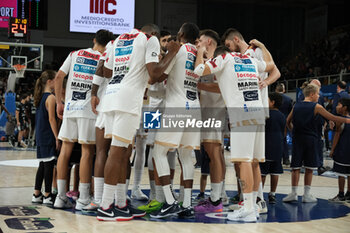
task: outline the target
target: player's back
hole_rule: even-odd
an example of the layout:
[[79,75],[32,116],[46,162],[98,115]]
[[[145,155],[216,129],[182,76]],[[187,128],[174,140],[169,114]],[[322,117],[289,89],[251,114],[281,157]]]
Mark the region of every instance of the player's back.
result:
[[317,103],[302,101],[304,102],[299,102],[295,104],[293,111],[293,116],[292,120],[293,126],[293,135],[296,136],[312,136],[317,137],[317,123],[315,113],[315,108]]
[[141,114],[141,110],[144,94],[149,76],[146,66],[147,63],[154,62],[158,62],[158,55],[160,50],[159,43],[156,37],[148,35],[134,28],[130,33],[122,34],[115,40],[113,50],[105,62],[104,66],[112,71],[112,77],[107,86],[105,94],[105,99],[113,99],[113,101],[103,105],[102,110],[104,112],[113,111],[117,110],[134,114]]
[[169,75],[167,80],[166,97],[166,106],[179,107],[199,107],[199,102],[198,98],[197,85],[199,78],[199,76],[194,73],[194,66],[196,58],[197,51],[195,46],[189,43],[188,43],[181,46],[176,56],[165,72]]
[[93,75],[95,74],[98,62],[101,55],[99,51],[88,48],[75,51],[71,52],[60,69],[60,70],[69,75],[68,76],[67,84],[65,93],[65,106],[64,117],[84,117],[92,119],[96,117],[92,111],[90,102],[92,85]]

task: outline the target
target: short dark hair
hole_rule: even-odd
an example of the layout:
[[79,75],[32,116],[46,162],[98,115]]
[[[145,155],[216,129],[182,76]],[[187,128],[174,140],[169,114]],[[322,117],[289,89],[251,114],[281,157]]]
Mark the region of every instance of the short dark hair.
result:
[[283,92],[285,89],[285,85],[282,83],[278,83],[276,86],[275,91],[278,92]]
[[230,53],[231,51],[225,46],[218,46],[215,51],[214,53],[214,57],[216,57],[220,55],[225,53],[226,52]]
[[158,26],[154,24],[150,23],[149,24],[145,24],[141,29],[141,31],[145,33],[150,35],[154,35],[159,38],[160,36],[160,30]]
[[27,98],[29,95],[29,93],[25,92],[26,93],[22,93],[20,96],[20,101]]
[[161,30],[160,33],[160,37],[168,36],[172,34],[170,32],[165,30]]
[[281,94],[280,94],[276,92],[270,92],[268,95],[268,96],[270,100],[270,101],[274,101],[274,106],[275,108],[279,108],[282,104],[283,99]]
[[197,25],[193,23],[188,22],[183,24],[180,30],[184,33],[184,38],[188,41],[192,43],[194,43],[199,36],[199,29]]
[[347,108],[347,112],[350,113],[350,99],[348,98],[342,98],[339,100],[339,104],[340,103]]
[[227,39],[229,40],[233,40],[233,37],[236,36],[242,40],[244,40],[243,36],[242,35],[237,29],[233,28],[228,28],[230,29],[227,29],[223,35],[221,41],[222,39],[223,44]]
[[217,44],[218,47],[220,43],[220,38],[218,33],[215,31],[210,29],[206,29],[201,31],[200,32],[199,36],[203,36],[202,35],[212,38]]
[[111,32],[107,30],[101,29],[96,32],[95,38],[97,43],[103,46],[105,46],[109,43],[108,42],[115,39],[115,37],[112,32]]
[[342,89],[346,89],[347,85],[345,81],[338,81],[337,85]]

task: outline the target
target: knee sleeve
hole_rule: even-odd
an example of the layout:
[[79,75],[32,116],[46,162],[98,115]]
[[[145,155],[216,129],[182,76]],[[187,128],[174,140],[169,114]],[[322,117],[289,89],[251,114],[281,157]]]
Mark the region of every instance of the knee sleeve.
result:
[[143,169],[144,164],[145,160],[145,154],[146,144],[146,140],[144,138],[140,137],[136,137],[136,155],[134,164],[134,168],[136,171],[136,169],[140,170]]
[[175,170],[176,166],[176,150],[174,151],[169,151],[168,154],[168,161],[170,169],[171,169]]
[[154,152],[153,147],[150,147],[149,152],[147,164],[148,164],[148,170],[153,171],[154,171],[153,163],[152,158],[153,160],[153,154]]
[[183,179],[186,180],[193,180],[194,174],[194,165],[192,159],[192,150],[189,149],[179,148],[179,160],[181,163],[183,171]]
[[170,175],[170,171],[169,164],[167,158],[167,153],[169,149],[168,147],[160,146],[162,145],[155,144],[154,146],[152,155],[155,162],[157,172],[159,177],[167,176]]

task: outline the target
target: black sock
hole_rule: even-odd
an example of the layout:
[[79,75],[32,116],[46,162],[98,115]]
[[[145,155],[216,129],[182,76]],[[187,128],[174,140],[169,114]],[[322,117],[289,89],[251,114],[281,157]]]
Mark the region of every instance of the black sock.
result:
[[344,192],[339,192],[338,195],[340,197],[344,197]]
[[347,191],[345,195],[346,197],[350,197],[350,191]]
[[210,197],[209,198],[210,202],[215,206],[218,206],[221,202],[221,198],[218,200],[214,202],[212,201]]

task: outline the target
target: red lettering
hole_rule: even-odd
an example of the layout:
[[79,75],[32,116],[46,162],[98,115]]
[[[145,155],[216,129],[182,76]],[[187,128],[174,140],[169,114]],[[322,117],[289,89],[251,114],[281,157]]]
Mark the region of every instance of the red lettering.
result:
[[116,57],[115,62],[119,63],[117,62],[124,62],[129,61],[130,57],[131,56],[128,56],[126,57],[117,58]]
[[198,78],[200,77],[196,74],[187,70],[186,71],[186,75],[197,79]]
[[119,40],[130,40],[136,38],[139,34],[140,33],[134,34],[129,34],[125,33],[125,34],[120,35]]
[[208,62],[214,67],[212,68],[216,68],[217,66],[215,62],[215,59],[212,59]]
[[237,73],[237,77],[240,78],[257,78],[256,74],[252,73]]
[[112,15],[116,14],[117,10],[116,9],[110,10],[109,9],[109,4],[111,4],[115,6],[117,5],[117,2],[114,0],[106,0],[105,5],[105,10],[106,14]]
[[117,4],[116,0],[90,0],[90,13],[103,14],[111,15],[115,15],[117,12],[117,10],[115,9],[110,9],[110,4],[114,6],[117,6]]
[[78,54],[78,56],[81,56],[94,59],[95,60],[99,60],[100,56],[101,55],[95,54],[93,54],[83,50],[80,50]]
[[73,77],[82,79],[87,80],[91,80],[92,81],[93,80],[93,76],[92,76],[81,74],[74,72]]

